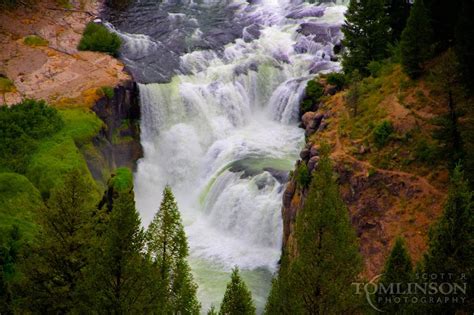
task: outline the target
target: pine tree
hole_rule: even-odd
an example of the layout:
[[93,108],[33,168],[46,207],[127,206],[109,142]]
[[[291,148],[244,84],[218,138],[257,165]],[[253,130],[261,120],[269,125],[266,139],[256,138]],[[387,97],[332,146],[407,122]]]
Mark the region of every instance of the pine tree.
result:
[[5,235],[1,234],[0,255],[0,314],[14,314],[14,294],[12,288],[17,274],[16,265],[20,247],[21,249],[22,237],[19,227],[14,224],[11,229]]
[[329,156],[329,149],[327,145],[322,145],[321,157],[317,171],[315,171],[303,209],[298,213],[296,221],[297,257],[289,266],[290,287],[294,292],[294,299],[292,304],[299,306],[304,314],[329,314],[346,313],[352,311],[358,307],[358,301],[350,284],[355,281],[361,269],[361,258],[359,254],[357,240],[353,229],[350,223],[347,209],[339,194],[338,186],[333,176],[333,171]]
[[88,262],[87,257],[93,235],[93,220],[94,200],[91,188],[79,170],[73,170],[65,176],[64,185],[53,189],[46,209],[38,213],[40,226],[40,231],[38,236],[31,248],[24,250],[27,256],[22,266],[22,272],[26,277],[26,283],[22,286],[25,295],[24,304],[25,308],[35,312],[56,313],[70,313],[75,309],[78,302],[77,295],[77,287],[83,277],[84,268]]
[[[445,275],[452,274],[452,278],[447,281],[451,283],[456,283],[462,287],[466,284],[467,290],[466,301],[461,304],[451,302],[432,305],[429,311],[436,314],[453,314],[457,311],[462,311],[469,312],[474,304],[474,299],[472,293],[474,289],[474,276],[473,272],[474,260],[474,196],[473,191],[471,191],[459,164],[453,172],[447,201],[444,207],[444,211],[442,216],[430,232],[429,239],[429,248],[424,258],[425,268],[425,273],[438,275],[445,274]],[[440,294],[439,298],[446,297]],[[464,296],[460,292],[458,296]],[[438,296],[431,296],[437,299]]]
[[208,315],[218,315],[217,310],[216,312],[215,307],[213,304],[208,311],[207,314]]
[[227,285],[223,300],[221,304],[219,315],[252,315],[256,314],[256,310],[252,298],[251,293],[244,282],[239,275],[239,270],[236,266],[232,271],[231,277],[231,281]]
[[159,210],[150,224],[147,231],[147,246],[148,252],[154,263],[156,272],[165,289],[160,302],[164,304],[159,307],[164,308],[173,313],[190,314],[199,314],[200,306],[196,296],[197,286],[194,282],[187,260],[188,252],[188,246],[186,237],[177,205],[170,187],[166,186],[164,190],[163,197]]
[[389,19],[389,24],[391,32],[391,40],[393,44],[399,41],[403,30],[405,28],[408,17],[409,17],[411,4],[409,0],[387,0],[386,9],[387,14]]
[[[379,285],[383,285],[386,289],[391,285],[401,283],[400,287],[402,291],[406,290],[409,282],[413,281],[413,266],[404,241],[402,238],[397,238],[394,246],[388,258],[384,268],[383,275],[380,280]],[[391,314],[395,314],[404,313],[402,312],[410,307],[402,301],[401,303],[393,303],[387,302],[396,297],[396,295],[382,292],[378,289],[377,299],[376,303],[378,304],[379,308]]]
[[346,23],[341,27],[345,37],[342,44],[349,50],[344,56],[343,65],[345,73],[352,73],[355,69],[359,70],[361,74],[369,75],[367,67],[370,62],[382,60],[388,56],[388,52],[387,48],[390,38],[388,21],[385,12],[384,0],[352,0],[349,5],[346,15]]
[[406,27],[402,33],[400,42],[402,65],[405,72],[412,78],[416,78],[421,75],[423,63],[430,57],[431,51],[431,47],[433,40],[431,26],[427,9],[425,8],[423,0],[416,0],[411,10]]
[[462,0],[459,18],[456,28],[456,53],[458,58],[462,65],[460,69],[464,77],[464,84],[469,90],[469,92],[474,93],[474,88],[472,82],[474,82],[474,21],[473,17],[474,13],[474,2],[470,0]]
[[94,245],[94,251],[92,255],[92,263],[87,269],[86,278],[82,287],[87,303],[83,305],[81,311],[85,313],[138,314],[150,310],[150,296],[155,294],[156,284],[155,280],[151,275],[151,265],[143,254],[145,240],[145,236],[140,224],[139,216],[135,208],[133,189],[129,186],[115,191],[110,214],[99,230],[100,234]]

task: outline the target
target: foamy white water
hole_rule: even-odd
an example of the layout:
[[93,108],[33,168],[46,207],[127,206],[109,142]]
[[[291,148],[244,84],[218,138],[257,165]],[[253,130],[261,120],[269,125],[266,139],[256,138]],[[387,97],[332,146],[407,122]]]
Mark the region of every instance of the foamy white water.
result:
[[[307,4],[295,4],[285,0],[265,0],[257,4],[245,5],[240,9],[239,18],[251,20],[258,28],[258,34],[250,26],[243,30],[244,38],[227,45],[222,51],[205,50],[192,52],[181,57],[181,74],[174,76],[169,84],[140,84],[142,116],[141,128],[144,158],[139,161],[135,179],[136,202],[145,226],[150,222],[161,201],[161,193],[165,185],[170,185],[175,193],[185,225],[190,247],[190,260],[199,288],[199,297],[205,313],[211,304],[218,306],[222,298],[231,268],[236,265],[240,267],[247,282],[251,289],[259,311],[263,309],[272,274],[276,269],[280,254],[282,234],[281,201],[287,174],[293,167],[304,140],[303,131],[298,128],[298,108],[307,80],[314,76],[311,72],[339,70],[339,63],[331,61],[334,46],[341,38],[339,27],[343,21],[345,6],[329,4],[319,7]],[[155,49],[159,43],[153,43],[149,37],[131,34],[121,34],[127,50],[136,49],[138,54],[146,54],[146,49]],[[199,37],[201,33],[198,28],[190,38]],[[187,17],[174,14],[172,19],[182,19]]]

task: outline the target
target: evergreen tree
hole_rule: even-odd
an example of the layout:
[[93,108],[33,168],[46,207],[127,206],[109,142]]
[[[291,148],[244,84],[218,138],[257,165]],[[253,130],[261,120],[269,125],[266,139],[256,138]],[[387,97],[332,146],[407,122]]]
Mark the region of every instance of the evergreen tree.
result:
[[218,315],[217,310],[216,312],[215,307],[213,304],[208,311],[207,314],[208,315]]
[[252,315],[256,314],[256,310],[252,298],[251,293],[247,287],[245,283],[241,278],[239,274],[239,270],[236,266],[232,271],[231,280],[227,285],[223,300],[221,305],[219,314],[224,315]]
[[197,286],[194,282],[189,266],[186,260],[188,255],[188,246],[187,241],[177,205],[170,187],[166,186],[164,190],[163,197],[159,210],[150,224],[147,231],[147,246],[148,252],[154,263],[156,272],[164,288],[163,294],[160,298],[162,303],[161,307],[173,313],[190,314],[199,314],[200,306],[196,296]]
[[[425,266],[425,272],[428,274],[444,275],[453,274],[447,282],[459,284],[462,288],[466,283],[467,287],[467,295],[463,295],[467,299],[464,303],[456,303],[450,302],[431,305],[429,312],[437,314],[453,314],[457,311],[463,311],[468,312],[473,309],[474,301],[472,293],[474,289],[474,276],[473,272],[474,260],[474,204],[473,193],[470,189],[459,164],[453,172],[447,201],[445,205],[443,215],[430,231],[429,240],[429,249],[424,258]],[[444,296],[440,294],[439,297],[444,299]],[[459,292],[458,297],[463,296]]]
[[428,12],[425,7],[423,0],[416,0],[411,10],[406,27],[402,33],[400,42],[401,48],[402,65],[405,72],[412,78],[417,78],[422,72],[423,63],[430,57],[432,41],[432,32]]
[[389,30],[390,32],[388,21],[385,12],[384,0],[352,0],[349,5],[346,15],[346,23],[341,27],[345,37],[342,44],[349,50],[344,56],[343,65],[345,73],[352,73],[355,69],[359,70],[361,74],[368,75],[368,71],[367,67],[370,62],[385,59],[388,55],[387,47],[390,39]]
[[92,255],[92,264],[88,267],[85,281],[82,289],[87,298],[87,303],[81,306],[84,313],[131,314],[144,313],[150,311],[150,296],[155,293],[156,286],[155,279],[150,275],[151,267],[143,252],[145,241],[145,236],[140,224],[139,216],[135,208],[133,189],[129,186],[116,191],[112,203],[112,208],[108,219],[99,230],[100,234],[95,245],[95,249]]
[[14,296],[12,288],[14,280],[17,274],[16,267],[19,251],[21,246],[22,238],[18,226],[14,225],[5,235],[1,234],[0,255],[0,314],[14,314],[14,302],[13,300]]
[[[388,286],[400,283],[400,290],[404,291],[408,288],[408,283],[413,280],[413,268],[411,260],[404,241],[402,238],[397,238],[394,246],[388,258],[384,268],[383,275],[380,280],[379,285],[383,285],[386,289],[390,287]],[[392,300],[396,295],[388,293],[378,290],[376,303],[378,304],[379,308],[391,314],[400,314],[409,307],[404,302],[398,303],[387,302]]]
[[44,313],[70,313],[75,309],[78,302],[77,295],[77,287],[83,277],[84,267],[88,264],[87,257],[93,235],[93,218],[94,200],[91,187],[76,168],[65,176],[64,185],[53,189],[47,208],[38,213],[40,226],[40,232],[33,245],[25,251],[27,256],[22,267],[22,272],[26,277],[26,282],[23,286],[24,296],[24,307],[30,311]]
[[333,170],[329,156],[329,149],[327,145],[323,145],[319,165],[313,176],[308,195],[303,208],[297,217],[295,229],[296,233],[298,257],[289,265],[290,288],[294,291],[292,304],[301,307],[303,314],[330,314],[345,313],[355,310],[358,306],[358,299],[354,294],[350,284],[356,280],[361,268],[361,258],[359,254],[357,240],[353,229],[350,223],[347,209],[339,194],[338,186],[333,176]]
[[474,93],[474,88],[472,82],[474,82],[474,6],[474,2],[471,0],[462,0],[459,18],[456,29],[456,53],[462,65],[460,69],[464,77],[464,84],[469,90],[469,92]]
[[404,30],[408,18],[410,13],[410,9],[411,5],[409,0],[387,0],[386,7],[387,16],[388,16],[391,33],[392,42],[394,43],[399,41],[403,30]]
[[287,255],[283,252],[282,254],[280,269],[277,276],[272,280],[272,284],[271,288],[266,304],[264,314],[268,315],[297,314],[301,314],[302,312],[298,305],[294,303],[295,298],[294,294],[299,294],[292,289],[290,281],[288,271],[289,273],[288,259]]

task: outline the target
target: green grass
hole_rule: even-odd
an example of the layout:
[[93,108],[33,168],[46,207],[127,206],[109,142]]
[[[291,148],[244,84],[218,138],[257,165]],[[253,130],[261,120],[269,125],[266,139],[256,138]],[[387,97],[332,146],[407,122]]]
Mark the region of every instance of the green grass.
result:
[[13,83],[10,79],[0,76],[0,93],[4,93],[11,92],[15,90],[15,87]]
[[111,179],[110,184],[116,191],[124,191],[129,189],[133,187],[133,177],[132,173],[130,169],[125,167],[122,167],[115,170],[114,174]]
[[39,36],[35,35],[29,35],[24,38],[24,42],[26,45],[34,47],[39,46],[46,46],[50,43],[47,40]]
[[65,127],[59,132],[63,134],[71,137],[79,147],[91,141],[93,137],[97,135],[103,126],[103,122],[92,112],[81,109],[68,109],[66,110],[61,110],[60,114],[63,119],[65,123]]
[[102,122],[94,113],[79,109],[60,110],[60,113],[66,125],[58,133],[51,137],[41,141],[36,151],[32,156],[26,172],[27,177],[31,180],[40,191],[43,196],[47,197],[51,189],[62,183],[62,176],[68,171],[78,168],[86,174],[92,185],[96,185],[91,176],[84,158],[78,147],[87,144],[99,132],[102,127]]
[[31,237],[36,230],[36,225],[33,223],[34,219],[33,217],[35,212],[41,209],[44,205],[39,192],[25,176],[14,173],[0,173],[0,230],[9,230],[12,225],[17,225],[23,233],[25,235]]

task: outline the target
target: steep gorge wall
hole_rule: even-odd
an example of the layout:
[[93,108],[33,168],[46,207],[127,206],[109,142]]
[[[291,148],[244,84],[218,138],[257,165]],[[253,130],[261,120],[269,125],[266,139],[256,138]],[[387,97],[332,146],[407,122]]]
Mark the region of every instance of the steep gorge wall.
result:
[[348,142],[340,136],[344,128],[340,123],[340,116],[347,114],[342,91],[332,96],[326,95],[325,102],[315,105],[315,111],[306,113],[302,118],[302,126],[306,131],[306,145],[302,150],[293,175],[290,179],[283,196],[282,216],[283,220],[283,249],[292,259],[297,253],[295,230],[296,217],[304,204],[308,190],[299,185],[296,179],[298,166],[303,162],[310,172],[316,170],[319,158],[319,145],[323,140],[332,147],[331,157],[341,196],[348,208],[351,222],[360,241],[360,251],[364,259],[364,275],[370,278],[380,273],[396,237],[403,236],[406,240],[411,256],[415,261],[419,260],[426,249],[426,243],[429,226],[440,215],[446,192],[442,189],[436,188],[425,178],[413,173],[392,169],[377,168],[362,157],[371,151],[376,152],[376,148],[364,146],[357,141]]

